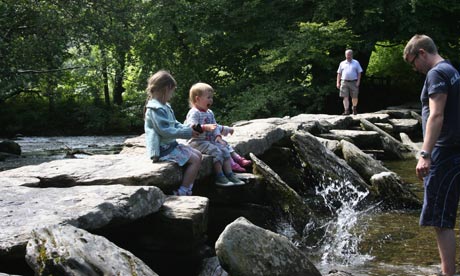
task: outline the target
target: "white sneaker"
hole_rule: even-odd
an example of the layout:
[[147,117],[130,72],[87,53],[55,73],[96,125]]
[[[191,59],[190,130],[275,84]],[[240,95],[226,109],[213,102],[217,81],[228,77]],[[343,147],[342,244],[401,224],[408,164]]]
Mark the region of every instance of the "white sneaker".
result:
[[[188,192],[181,189],[180,189],[173,191],[173,194],[177,196],[185,196],[189,195]],[[191,196],[191,192],[190,190],[190,194]]]
[[233,183],[235,185],[242,185],[246,184],[245,182],[238,178],[233,174],[229,175],[231,176],[227,176],[227,179]]
[[224,176],[218,176],[217,178],[216,176],[215,184],[218,186],[226,187],[230,186],[234,186],[235,184],[226,177]]

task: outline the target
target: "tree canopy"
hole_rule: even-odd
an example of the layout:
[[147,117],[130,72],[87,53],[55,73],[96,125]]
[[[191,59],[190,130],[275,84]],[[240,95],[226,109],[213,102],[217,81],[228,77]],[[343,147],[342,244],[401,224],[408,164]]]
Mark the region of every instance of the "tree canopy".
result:
[[[405,81],[392,83],[391,91],[402,91],[408,95],[418,93],[420,78],[403,63],[401,49],[409,38],[416,33],[426,33],[435,40],[442,55],[458,65],[460,61],[458,55],[460,26],[458,16],[460,4],[455,1],[402,0],[378,1],[247,0],[243,1],[208,0],[204,1],[184,0],[118,0],[0,0],[0,113],[1,135],[58,133],[62,134],[107,133],[133,131],[142,131],[142,110],[145,100],[146,79],[158,69],[169,69],[179,83],[172,103],[178,119],[183,119],[188,109],[188,88],[198,80],[214,86],[216,93],[213,109],[219,121],[226,124],[240,120],[305,113],[333,112],[331,100],[337,98],[335,80],[338,63],[343,60],[345,49],[352,48],[365,71],[365,76],[391,77]],[[372,79],[363,78],[363,90],[372,89]]]

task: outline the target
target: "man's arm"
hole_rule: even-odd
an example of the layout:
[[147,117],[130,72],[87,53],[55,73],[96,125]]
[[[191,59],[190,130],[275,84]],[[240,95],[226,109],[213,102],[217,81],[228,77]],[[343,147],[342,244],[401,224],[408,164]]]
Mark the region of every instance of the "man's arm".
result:
[[337,73],[337,74],[336,86],[339,90],[340,88],[341,74],[339,73]]

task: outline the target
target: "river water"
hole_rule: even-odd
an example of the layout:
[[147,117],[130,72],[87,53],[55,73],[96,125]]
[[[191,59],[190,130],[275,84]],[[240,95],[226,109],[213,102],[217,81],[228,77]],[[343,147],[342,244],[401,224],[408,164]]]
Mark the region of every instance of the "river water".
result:
[[21,147],[22,153],[20,157],[16,158],[9,158],[4,161],[0,162],[0,171],[27,165],[34,165],[49,161],[66,158],[67,151],[81,152],[74,155],[78,158],[84,158],[92,154],[117,154],[122,148],[123,142],[128,138],[133,136],[62,136],[40,137],[34,136],[36,137],[22,137],[15,140]]
[[[391,276],[428,275],[440,272],[439,259],[433,229],[420,227],[418,223],[420,210],[381,211],[377,206],[370,206],[367,210],[361,211],[345,207],[332,222],[333,227],[329,234],[328,244],[336,245],[330,248],[323,246],[314,262],[322,273],[326,274],[332,269],[337,269],[349,272],[356,276]],[[423,199],[423,183],[415,177],[416,159],[412,160],[384,162],[385,166],[399,175],[405,183],[419,198]],[[344,205],[352,206],[353,202]]]
[[[356,276],[389,276],[428,275],[439,271],[439,260],[433,230],[428,228],[422,228],[418,226],[419,210],[385,211],[380,210],[378,206],[371,206],[367,209],[358,211],[354,208],[358,202],[344,202],[343,206],[337,212],[337,216],[325,225],[326,235],[316,248],[307,252],[311,257],[311,252],[317,252],[311,258],[322,274],[327,274],[332,269],[337,269],[349,272]],[[76,150],[90,154],[116,154],[121,150],[123,142],[130,136],[81,136],[77,137],[24,137],[16,141],[20,144],[23,152],[21,158],[13,158],[0,162],[0,171],[26,165],[38,164],[47,161],[64,158],[67,151]],[[415,176],[415,159],[413,160],[385,162],[385,166],[399,175],[408,186],[421,198],[423,193],[422,183]],[[79,159],[89,155],[84,154],[76,154]],[[366,195],[360,195],[356,198],[361,198]]]

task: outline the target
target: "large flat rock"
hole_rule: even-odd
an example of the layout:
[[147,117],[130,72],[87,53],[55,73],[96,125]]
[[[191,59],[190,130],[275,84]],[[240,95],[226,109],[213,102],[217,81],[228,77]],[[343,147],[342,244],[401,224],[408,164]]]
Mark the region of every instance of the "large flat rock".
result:
[[83,186],[67,188],[36,188],[6,185],[0,185],[0,255],[15,255],[22,258],[25,254],[25,247],[31,236],[32,231],[36,228],[57,224],[69,224],[82,229],[97,229],[112,223],[125,223],[158,211],[165,201],[165,195],[156,187],[114,185],[108,186]]
[[34,178],[37,180],[32,183],[23,183],[23,185],[32,185],[43,187],[68,187],[78,185],[109,185],[116,184],[146,186],[163,186],[173,183],[180,183],[182,178],[182,174],[176,165],[172,163],[152,163],[145,154],[129,155],[120,154],[116,155],[97,155],[82,159],[67,159],[57,160],[33,166],[27,166],[0,172],[0,177],[11,178]]

